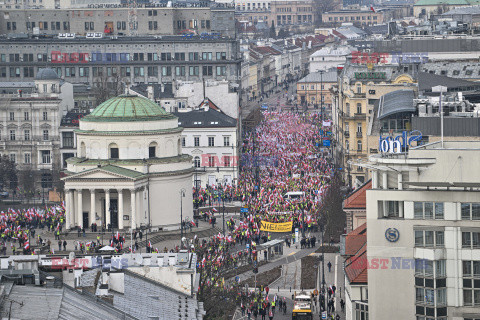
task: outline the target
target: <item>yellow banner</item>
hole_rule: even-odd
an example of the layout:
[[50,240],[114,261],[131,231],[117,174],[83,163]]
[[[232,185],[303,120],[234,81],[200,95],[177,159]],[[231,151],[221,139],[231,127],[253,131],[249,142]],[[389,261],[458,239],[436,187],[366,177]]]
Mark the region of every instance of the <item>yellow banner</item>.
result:
[[292,224],[293,222],[278,223],[274,223],[265,221],[261,221],[260,228],[261,231],[274,232],[291,232],[292,228]]

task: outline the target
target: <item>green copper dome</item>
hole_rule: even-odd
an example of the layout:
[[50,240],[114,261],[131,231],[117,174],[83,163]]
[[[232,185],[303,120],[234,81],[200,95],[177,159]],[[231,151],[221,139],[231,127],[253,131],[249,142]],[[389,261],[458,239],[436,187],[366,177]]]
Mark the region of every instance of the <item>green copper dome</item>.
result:
[[169,113],[157,104],[154,102],[146,98],[134,95],[120,95],[120,96],[112,98],[104,102],[94,109],[95,110],[87,116],[81,119],[84,121],[103,121],[107,122],[130,121],[150,121],[175,118],[175,116]]

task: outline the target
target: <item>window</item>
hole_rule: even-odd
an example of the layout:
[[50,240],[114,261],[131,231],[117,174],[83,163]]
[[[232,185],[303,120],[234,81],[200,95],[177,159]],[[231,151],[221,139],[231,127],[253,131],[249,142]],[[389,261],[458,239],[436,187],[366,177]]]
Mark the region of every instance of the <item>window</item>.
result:
[[176,52],[174,56],[175,58],[175,60],[180,61],[185,61],[185,53],[183,52]]
[[150,21],[148,22],[149,28],[149,30],[157,30],[158,28],[158,22],[156,21]]
[[224,166],[226,167],[230,167],[230,156],[224,156],[223,158],[224,162]]
[[42,117],[44,121],[47,121],[48,119],[48,112],[44,111],[43,113],[43,117]]
[[25,121],[29,121],[29,112],[24,112],[24,119]]
[[41,153],[42,164],[50,164],[51,162],[51,157],[50,150],[42,150]]
[[444,231],[432,230],[415,230],[415,247],[444,247]]
[[182,137],[182,147],[185,147],[186,145],[186,138],[184,137]]
[[462,261],[463,269],[463,300],[464,306],[480,306],[480,261]]
[[63,147],[66,148],[73,148],[74,146],[74,133],[72,132],[63,132],[62,135],[62,139]]
[[444,217],[444,203],[440,202],[436,203],[430,202],[414,202],[414,218],[417,219],[443,219]]
[[110,158],[113,159],[119,159],[119,151],[118,147],[111,147],[110,150]]
[[357,123],[357,133],[362,133],[362,123]]
[[361,103],[357,103],[357,114],[361,114],[362,112],[362,107]]
[[[439,317],[446,316],[446,307],[447,303],[446,290],[446,264],[445,260],[435,260],[415,259],[415,283],[416,309],[417,319],[447,319]],[[432,316],[432,318],[425,318],[425,314]]]
[[369,319],[368,310],[368,304],[359,303],[355,302],[355,312],[356,316],[355,319],[360,319],[365,320]]
[[176,66],[175,69],[175,75],[178,76],[185,76],[185,66]]
[[206,76],[212,76],[213,74],[213,67],[211,66],[203,66],[203,75]]
[[194,158],[194,166],[195,168],[199,168],[201,163],[200,162],[200,157],[196,156]]
[[89,77],[89,67],[80,67],[79,70],[79,76],[82,77]]
[[189,75],[192,76],[199,76],[199,67],[197,66],[190,66],[189,69]]
[[224,146],[228,147],[229,145],[230,147],[230,138],[231,137],[227,136],[222,137],[224,138]]
[[216,69],[216,75],[219,76],[225,76],[226,74],[226,66],[217,66]]
[[362,151],[362,142],[363,141],[359,140],[357,142],[357,151],[360,152]]
[[212,60],[212,52],[203,52],[202,55],[202,60]]
[[144,68],[142,67],[134,67],[134,76],[137,77],[143,77],[144,75]]
[[214,147],[215,145],[215,141],[214,143],[215,138],[213,137],[208,137],[208,146],[210,147]]
[[461,203],[461,219],[464,220],[480,220],[480,203]]
[[14,130],[10,130],[10,139],[11,141],[15,141],[16,139],[16,131]]
[[170,61],[172,60],[171,53],[161,53],[161,60],[164,61]]
[[16,163],[16,154],[13,154],[13,153],[9,155],[10,159],[11,162]]
[[162,66],[162,76],[171,76],[171,68],[170,66],[166,67],[167,66]]
[[30,139],[30,130],[24,130],[24,139],[25,141],[29,141]]
[[480,248],[480,230],[478,231],[462,231],[462,248],[466,248],[475,249]]
[[214,167],[215,165],[215,156],[209,155],[208,158],[208,163],[209,167]]
[[345,148],[348,152],[349,148],[350,150],[349,145],[349,140],[345,140]]
[[196,147],[200,146],[200,142],[199,144],[200,137],[194,137],[194,146]]
[[14,112],[10,112],[9,115],[9,117],[10,121],[14,121],[15,119],[15,113]]
[[226,52],[217,52],[216,55],[216,60],[226,60]]
[[199,53],[197,52],[190,52],[189,55],[189,61],[198,61],[199,59]]
[[47,130],[43,130],[43,140],[45,141],[49,140],[49,131]]
[[31,154],[29,153],[24,153],[24,163],[26,164],[30,164],[31,162]]
[[149,149],[149,158],[155,158],[156,156],[156,146],[150,146]]
[[149,66],[147,70],[148,72],[148,76],[151,77],[157,77],[158,75],[158,67],[156,66]]

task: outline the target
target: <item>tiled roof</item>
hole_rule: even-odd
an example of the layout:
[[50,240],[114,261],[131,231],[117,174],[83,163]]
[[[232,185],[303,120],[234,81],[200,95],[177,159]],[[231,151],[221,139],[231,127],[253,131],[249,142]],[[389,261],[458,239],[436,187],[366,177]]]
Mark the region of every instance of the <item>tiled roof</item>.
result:
[[333,71],[328,71],[323,73],[323,75],[322,76],[320,72],[318,72],[311,73],[297,82],[301,83],[320,83],[321,81],[326,82],[335,82],[335,84],[338,80],[337,70]]
[[352,257],[347,259],[345,263],[345,273],[351,285],[352,284],[368,284],[368,273],[367,249],[366,244],[362,248],[356,255]]
[[366,242],[366,223],[365,223],[360,226],[348,234],[345,239],[345,255],[348,256],[352,256],[356,254],[361,248],[365,246]]
[[343,207],[345,209],[366,209],[366,190],[370,189],[372,188],[372,184],[371,179],[368,181],[362,186],[354,191],[344,200]]
[[253,50],[263,55],[276,55],[281,54],[281,52],[271,47],[267,46],[257,46],[259,47],[254,47]]

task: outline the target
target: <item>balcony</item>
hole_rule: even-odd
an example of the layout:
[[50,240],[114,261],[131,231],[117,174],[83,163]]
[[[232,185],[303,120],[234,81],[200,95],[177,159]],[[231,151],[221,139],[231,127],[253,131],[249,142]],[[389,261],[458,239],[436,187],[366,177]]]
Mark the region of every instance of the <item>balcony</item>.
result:
[[350,138],[350,134],[349,131],[345,130],[344,132],[344,136],[348,138],[349,136]]
[[366,98],[366,93],[354,93],[353,96],[353,98],[357,98],[362,99]]
[[356,135],[357,138],[362,138],[363,134],[362,132],[358,132],[357,130]]

